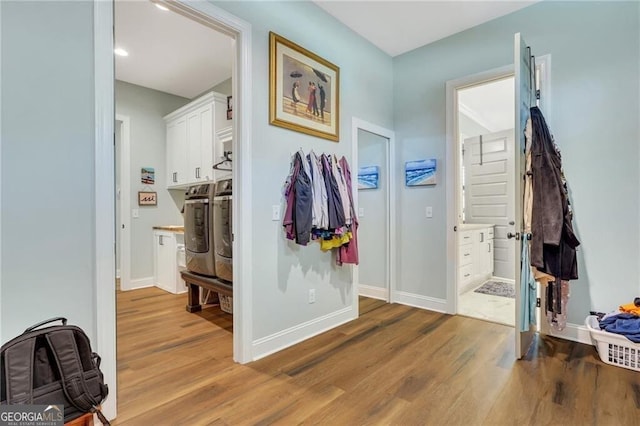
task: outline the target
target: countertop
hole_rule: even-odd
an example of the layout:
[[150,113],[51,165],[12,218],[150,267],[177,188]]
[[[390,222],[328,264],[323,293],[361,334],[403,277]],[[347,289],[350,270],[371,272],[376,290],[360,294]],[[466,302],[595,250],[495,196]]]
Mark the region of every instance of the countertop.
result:
[[168,225],[164,226],[154,226],[153,229],[156,230],[161,230],[173,232],[178,233],[184,233],[184,226],[172,225]]
[[493,227],[496,225],[492,224],[477,224],[473,223],[475,224],[462,224],[458,225],[458,229],[462,231],[467,230],[475,230],[489,227]]

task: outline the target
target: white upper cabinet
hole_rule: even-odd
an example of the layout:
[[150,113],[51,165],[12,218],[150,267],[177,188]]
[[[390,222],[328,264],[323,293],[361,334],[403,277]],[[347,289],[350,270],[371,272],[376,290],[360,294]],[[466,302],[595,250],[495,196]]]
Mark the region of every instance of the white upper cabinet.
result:
[[178,185],[182,182],[186,182],[187,168],[187,152],[184,148],[187,144],[187,132],[186,117],[181,117],[168,123],[166,132],[167,138],[166,154],[167,162],[167,186],[170,187]]
[[220,160],[217,153],[221,151],[216,146],[216,130],[230,125],[230,121],[226,123],[226,96],[211,92],[186,105],[164,117],[167,128],[167,154],[166,163],[168,188],[183,188],[189,185],[213,181],[214,177],[213,165]]

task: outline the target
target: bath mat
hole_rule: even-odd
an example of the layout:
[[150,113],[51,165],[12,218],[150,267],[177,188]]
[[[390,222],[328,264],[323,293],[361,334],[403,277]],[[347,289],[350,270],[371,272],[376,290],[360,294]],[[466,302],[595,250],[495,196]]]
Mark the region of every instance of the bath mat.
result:
[[478,288],[474,290],[474,292],[491,295],[510,298],[515,298],[515,288],[513,284],[503,282],[495,281],[488,281]]

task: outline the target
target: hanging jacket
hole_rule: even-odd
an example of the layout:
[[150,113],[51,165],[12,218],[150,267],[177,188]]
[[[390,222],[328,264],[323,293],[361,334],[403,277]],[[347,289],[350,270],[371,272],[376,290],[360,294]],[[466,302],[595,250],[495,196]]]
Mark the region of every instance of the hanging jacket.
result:
[[309,166],[303,153],[300,150],[296,155],[296,162],[300,163],[299,172],[295,181],[295,206],[293,211],[296,243],[300,245],[304,245],[308,244],[311,238],[312,222],[312,208],[313,204],[312,187]]
[[313,227],[320,229],[328,229],[328,222],[327,193],[322,171],[322,165],[319,159],[312,150],[307,156],[307,160],[310,166],[312,178],[312,192],[313,200],[312,211],[313,215],[312,222]]
[[533,189],[533,199],[531,223],[532,234],[531,247],[531,265],[542,271],[562,280],[578,279],[577,270],[576,248],[579,244],[572,227],[572,215],[562,172],[561,157],[554,143],[544,118],[538,107],[532,107],[530,111],[532,124],[531,166]]
[[294,210],[295,206],[295,182],[300,171],[301,163],[297,161],[298,154],[296,153],[291,157],[290,172],[285,182],[283,194],[285,198],[286,202],[285,212],[283,218],[283,226],[285,229],[286,238],[294,241],[295,237]]
[[349,201],[349,208],[351,212],[352,221],[351,228],[352,237],[349,242],[338,249],[338,253],[336,259],[338,265],[342,265],[344,263],[357,265],[359,263],[357,231],[358,227],[357,217],[355,213],[355,207],[353,201],[352,187],[351,172],[346,158],[344,156],[340,159],[339,163],[344,179]]
[[350,201],[342,172],[336,156],[332,155],[331,159],[332,171],[334,177],[338,185],[339,193],[341,201],[343,208],[345,219],[345,223],[350,226],[351,222],[351,216]]
[[329,229],[336,229],[345,226],[346,220],[337,182],[332,173],[331,158],[324,153],[321,158],[323,166],[323,171],[327,195],[328,207]]

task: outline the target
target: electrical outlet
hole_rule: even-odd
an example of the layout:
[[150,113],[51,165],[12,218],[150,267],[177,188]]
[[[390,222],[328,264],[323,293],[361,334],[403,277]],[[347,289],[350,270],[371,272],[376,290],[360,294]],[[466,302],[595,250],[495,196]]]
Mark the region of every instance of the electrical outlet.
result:
[[426,212],[425,213],[427,218],[432,218],[433,216],[433,210],[431,206],[427,206],[426,208]]
[[315,303],[316,297],[315,293],[315,289],[310,289],[308,295],[308,303],[311,304]]
[[272,221],[279,221],[280,219],[280,206],[278,205],[273,205],[272,208]]

